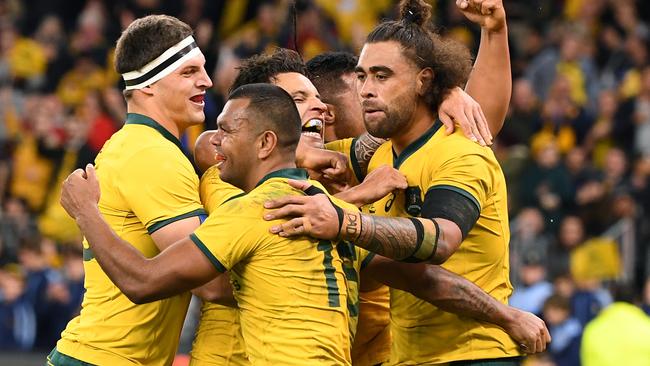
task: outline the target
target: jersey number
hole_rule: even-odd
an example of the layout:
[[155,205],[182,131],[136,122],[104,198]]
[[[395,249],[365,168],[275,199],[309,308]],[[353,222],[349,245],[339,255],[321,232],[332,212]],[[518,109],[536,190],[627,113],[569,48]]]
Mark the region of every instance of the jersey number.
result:
[[324,240],[325,241],[320,241],[317,247],[318,251],[324,252],[324,260],[323,258],[324,272],[326,281],[328,297],[328,302],[330,307],[340,307],[339,292],[337,281],[335,274],[335,269],[332,263],[333,259],[332,253],[333,247],[331,242]]

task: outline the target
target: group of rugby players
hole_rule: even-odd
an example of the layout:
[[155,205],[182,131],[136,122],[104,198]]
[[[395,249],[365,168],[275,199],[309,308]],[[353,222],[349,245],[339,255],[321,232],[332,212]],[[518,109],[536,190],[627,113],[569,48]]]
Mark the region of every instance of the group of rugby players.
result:
[[389,364],[518,365],[525,354],[543,351],[551,338],[541,318],[506,305],[510,294],[508,246],[509,236],[506,187],[503,173],[489,145],[503,124],[511,92],[506,18],[501,0],[457,0],[457,5],[467,18],[481,27],[481,43],[473,68],[468,49],[429,30],[430,6],[420,0],[401,1],[399,20],[382,22],[370,33],[358,58],[345,53],[323,53],[305,64],[295,51],[281,49],[243,61],[214,131],[206,131],[195,141],[194,164],[183,153],[179,138],[187,127],[204,122],[204,94],[213,85],[204,68],[205,60],[187,25],[170,16],[150,16],[134,20],[117,42],[114,65],[124,79],[128,112],[124,127],[105,144],[94,164],[71,174],[64,183],[61,202],[84,234],[85,295],[80,315],[71,321],[47,361],[51,365],[171,365],[191,293],[203,299],[201,318],[191,354],[190,365],[366,365]]

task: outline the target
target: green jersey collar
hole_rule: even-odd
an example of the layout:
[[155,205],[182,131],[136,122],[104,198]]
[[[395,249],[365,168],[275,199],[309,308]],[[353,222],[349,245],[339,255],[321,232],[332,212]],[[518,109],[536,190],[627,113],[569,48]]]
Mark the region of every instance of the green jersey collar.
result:
[[399,156],[395,152],[392,148],[393,160],[393,168],[398,169],[404,161],[428,142],[431,137],[435,134],[442,125],[442,123],[438,118],[433,126],[428,130],[421,136],[405,148]]
[[256,186],[257,187],[261,185],[268,180],[272,178],[283,178],[299,180],[304,180],[308,179],[308,174],[306,170],[298,168],[289,168],[277,170],[268,174],[259,181]]
[[156,130],[161,133],[163,137],[175,144],[181,151],[184,151],[182,147],[181,142],[170,132],[157,122],[149,117],[141,114],[135,113],[127,113],[127,116],[125,124],[131,124],[144,125],[152,128]]

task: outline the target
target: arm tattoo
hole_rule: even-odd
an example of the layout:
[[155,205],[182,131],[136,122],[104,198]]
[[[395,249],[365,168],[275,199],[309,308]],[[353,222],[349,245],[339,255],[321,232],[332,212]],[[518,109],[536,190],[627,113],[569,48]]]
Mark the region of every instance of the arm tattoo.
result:
[[401,260],[410,256],[417,248],[418,244],[416,228],[410,220],[405,218],[388,218],[362,214],[361,217],[361,231],[356,244],[370,251],[392,259]]
[[446,311],[499,325],[502,321],[502,309],[506,306],[499,302],[479,287],[470,281],[443,268],[438,266],[430,266],[426,269],[430,272],[430,277],[435,278],[434,284],[435,292],[432,303],[441,309]]
[[375,152],[386,140],[374,137],[366,132],[357,138],[355,142],[354,151],[356,159],[363,174],[367,174],[367,170],[368,164],[371,158]]

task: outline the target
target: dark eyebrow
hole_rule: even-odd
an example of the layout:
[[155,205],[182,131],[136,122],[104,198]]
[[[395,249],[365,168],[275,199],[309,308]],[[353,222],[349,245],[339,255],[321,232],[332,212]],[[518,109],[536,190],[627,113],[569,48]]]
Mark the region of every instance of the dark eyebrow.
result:
[[394,73],[393,70],[386,66],[378,65],[380,66],[372,66],[368,69],[372,73],[376,73],[381,72],[391,75]]
[[356,66],[354,70],[356,74],[357,73],[361,72],[365,73],[365,69],[364,71],[363,67],[359,66]]

